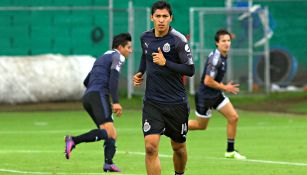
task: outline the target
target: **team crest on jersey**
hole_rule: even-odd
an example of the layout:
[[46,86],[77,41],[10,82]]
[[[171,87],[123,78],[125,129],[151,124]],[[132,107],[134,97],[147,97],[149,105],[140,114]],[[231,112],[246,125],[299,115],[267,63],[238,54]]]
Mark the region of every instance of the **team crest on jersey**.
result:
[[168,52],[170,51],[170,44],[169,43],[165,43],[163,47],[163,51],[167,53]]
[[145,120],[143,127],[144,132],[148,132],[149,131],[151,127],[149,123],[146,121]]

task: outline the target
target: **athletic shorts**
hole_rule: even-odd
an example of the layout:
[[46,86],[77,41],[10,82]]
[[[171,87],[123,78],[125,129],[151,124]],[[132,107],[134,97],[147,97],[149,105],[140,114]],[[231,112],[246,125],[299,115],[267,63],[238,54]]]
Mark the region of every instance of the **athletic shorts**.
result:
[[199,117],[206,118],[210,118],[212,114],[212,109],[216,109],[219,110],[226,105],[229,101],[228,97],[224,96],[224,94],[220,94],[219,96],[214,99],[208,99],[204,98],[197,93],[195,96],[195,103],[196,109],[195,114]]
[[159,103],[147,100],[143,101],[143,105],[142,126],[144,136],[152,134],[163,134],[170,138],[174,141],[178,143],[183,143],[186,141],[186,137],[188,130],[188,119],[190,110],[188,103],[172,104]]
[[98,128],[99,128],[100,125],[107,122],[113,122],[113,116],[109,95],[102,93],[98,91],[91,91],[93,92],[89,92],[83,96],[83,106],[88,113],[91,117],[95,123]]

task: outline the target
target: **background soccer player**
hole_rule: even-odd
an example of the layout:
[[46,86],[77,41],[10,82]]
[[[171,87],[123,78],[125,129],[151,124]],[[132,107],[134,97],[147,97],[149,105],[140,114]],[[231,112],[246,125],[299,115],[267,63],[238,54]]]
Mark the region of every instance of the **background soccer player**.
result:
[[182,79],[182,75],[192,76],[194,73],[194,66],[191,53],[185,37],[169,25],[173,17],[171,7],[167,2],[159,1],[152,5],[151,14],[151,19],[154,24],[154,29],[144,32],[141,37],[142,56],[138,73],[134,77],[133,81],[135,86],[141,85],[145,71],[147,73],[145,94],[143,104],[142,118],[146,155],[145,159],[147,172],[148,175],[161,175],[161,167],[158,152],[159,144],[161,133],[171,138],[171,143],[173,150],[173,158],[175,174],[182,175],[184,172],[187,159],[186,144],[185,145],[189,112],[189,107]]
[[229,51],[231,44],[231,36],[229,32],[225,30],[220,30],[216,32],[215,39],[216,49],[210,53],[206,62],[204,70],[202,76],[200,86],[195,97],[196,111],[195,111],[197,118],[196,120],[189,120],[189,130],[193,130],[206,129],[211,115],[212,109],[217,109],[227,120],[227,150],[224,157],[228,158],[245,159],[245,156],[240,155],[234,148],[235,139],[238,119],[238,115],[232,104],[228,98],[223,94],[223,91],[235,94],[239,94],[239,84],[234,84],[231,80],[228,84],[223,84],[222,81],[227,69],[227,55]]
[[[83,97],[83,105],[85,109],[92,118],[98,129],[94,129],[88,132],[78,136],[66,136],[65,139],[66,146],[65,151],[66,158],[69,159],[71,155],[71,151],[75,148],[76,145],[85,142],[95,142],[101,140],[105,140],[104,147],[105,158],[104,171],[116,172],[120,172],[120,169],[116,167],[112,160],[116,151],[115,143],[117,135],[113,122],[113,111],[117,116],[121,116],[122,112],[122,108],[119,102],[118,93],[118,85],[120,70],[125,60],[132,52],[131,41],[131,37],[129,33],[122,33],[113,38],[112,50],[105,52],[100,58],[96,60],[91,70],[84,81],[84,84],[87,88]],[[111,95],[112,99],[112,105],[109,96]]]

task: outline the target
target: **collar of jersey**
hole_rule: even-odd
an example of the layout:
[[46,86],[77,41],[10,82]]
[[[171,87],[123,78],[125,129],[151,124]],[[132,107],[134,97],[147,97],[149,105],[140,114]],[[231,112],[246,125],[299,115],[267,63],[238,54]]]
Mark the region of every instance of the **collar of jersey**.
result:
[[120,54],[120,59],[123,63],[125,61],[125,57],[116,49],[113,49]]

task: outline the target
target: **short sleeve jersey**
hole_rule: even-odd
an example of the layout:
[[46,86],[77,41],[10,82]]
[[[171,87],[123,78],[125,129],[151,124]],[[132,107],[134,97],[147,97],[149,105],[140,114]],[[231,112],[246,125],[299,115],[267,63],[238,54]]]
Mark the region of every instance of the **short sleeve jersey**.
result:
[[110,74],[112,69],[117,70],[115,71],[120,72],[121,68],[121,67],[125,61],[125,57],[122,55],[116,50],[110,50],[106,52],[100,57],[100,58],[96,60],[93,66],[91,71],[89,73],[87,78],[88,80],[86,85],[87,87],[86,93],[90,92],[91,91],[99,91],[107,94],[111,91],[109,89],[110,77],[111,79]]
[[219,96],[222,92],[221,90],[216,89],[206,86],[204,83],[205,76],[207,75],[211,77],[216,81],[220,83],[223,79],[227,69],[227,57],[222,56],[218,49],[216,49],[210,53],[206,61],[204,66],[204,70],[202,75],[200,85],[198,90],[198,94],[202,97],[206,99],[213,99]]
[[153,60],[152,53],[158,52],[159,46],[166,60],[179,64],[194,65],[191,52],[186,37],[171,27],[168,34],[162,37],[155,37],[154,33],[154,29],[144,32],[141,37],[142,55],[142,59],[146,59],[146,83],[145,100],[147,99],[159,102],[168,103],[185,102],[187,99],[185,90],[182,79],[183,75],[177,72],[173,71],[166,66],[160,66],[154,63]]

